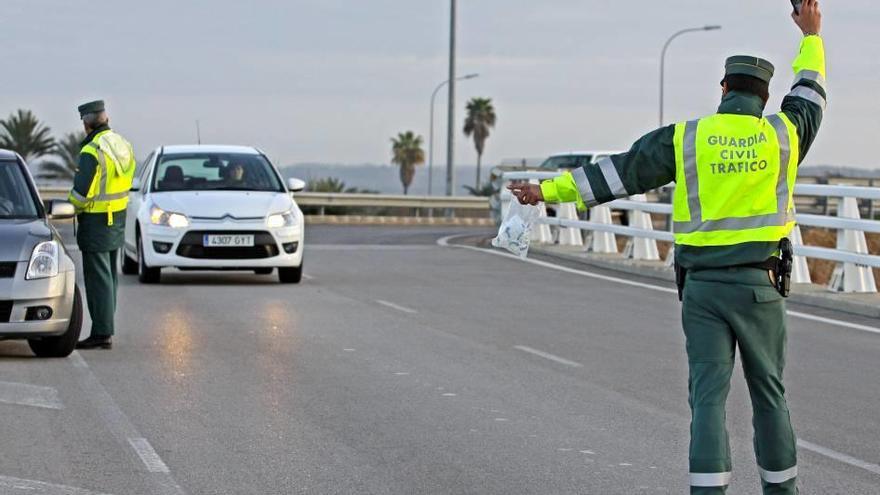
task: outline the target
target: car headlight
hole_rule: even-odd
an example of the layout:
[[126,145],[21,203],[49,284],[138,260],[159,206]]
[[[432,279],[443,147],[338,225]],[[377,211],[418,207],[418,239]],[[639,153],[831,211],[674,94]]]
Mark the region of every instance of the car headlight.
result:
[[29,263],[25,279],[30,280],[54,277],[59,274],[59,255],[60,247],[57,241],[48,241],[37,244],[34,248]]
[[152,224],[157,225],[166,226],[174,228],[184,228],[189,226],[189,219],[183,214],[165,211],[156,206],[153,206],[150,211],[150,219]]
[[296,221],[296,217],[292,210],[286,212],[269,215],[267,218],[267,226],[271,228],[275,228],[288,227],[295,225]]

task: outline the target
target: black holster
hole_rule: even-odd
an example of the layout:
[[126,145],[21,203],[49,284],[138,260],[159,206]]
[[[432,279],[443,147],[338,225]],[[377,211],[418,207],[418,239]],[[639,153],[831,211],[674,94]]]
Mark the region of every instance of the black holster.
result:
[[675,282],[677,287],[678,293],[678,297],[679,301],[683,301],[683,292],[687,273],[687,269],[678,264],[678,262],[674,263],[675,278]]
[[783,238],[779,244],[780,256],[777,262],[777,267],[775,271],[775,284],[777,289],[782,297],[788,297],[791,289],[791,276],[793,268],[793,247],[791,241],[787,238]]

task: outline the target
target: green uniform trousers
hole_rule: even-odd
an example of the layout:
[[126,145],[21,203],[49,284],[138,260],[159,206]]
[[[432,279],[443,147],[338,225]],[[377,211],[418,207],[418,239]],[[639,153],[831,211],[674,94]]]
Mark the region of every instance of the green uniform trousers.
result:
[[118,250],[110,251],[82,251],[83,271],[88,309],[92,320],[91,336],[110,336],[114,334],[114,321],[118,284],[117,266]]
[[732,268],[692,271],[687,274],[683,297],[682,317],[689,365],[689,402],[692,412],[691,439],[689,455],[691,494],[725,494],[732,470],[725,407],[734,365],[735,347],[739,350],[753,408],[754,448],[765,494],[796,494],[796,439],[791,425],[782,382],[785,359],[786,335],[784,300],[772,285],[767,271],[751,268]]

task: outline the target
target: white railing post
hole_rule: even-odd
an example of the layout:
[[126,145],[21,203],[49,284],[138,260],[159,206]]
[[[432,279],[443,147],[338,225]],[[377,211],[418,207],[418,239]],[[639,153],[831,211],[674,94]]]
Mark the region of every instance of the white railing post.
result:
[[[837,265],[832,275],[828,288],[833,291],[868,293],[877,293],[876,284],[871,267],[849,263],[843,263]],[[866,238],[863,231],[840,229],[837,234],[837,249],[862,254],[868,254]],[[860,219],[860,214],[857,199],[852,197],[839,198],[838,207],[838,217],[845,218]]]
[[[613,233],[594,231],[591,236],[589,251],[597,253],[618,253],[616,237]],[[590,209],[590,215],[589,217],[591,222],[611,225],[613,222],[610,208],[603,206],[597,206]]]
[[[583,239],[581,230],[577,228],[559,226],[558,243],[561,246],[583,246]],[[563,203],[558,205],[557,210],[557,215],[560,220],[578,220],[575,203]]]
[[[553,239],[550,227],[547,223],[540,222],[533,226],[533,233],[532,241],[542,244],[553,244]],[[547,218],[547,212],[545,202],[539,203],[540,213],[540,218]]]
[[[627,243],[623,253],[624,257],[637,260],[646,260],[655,261],[660,259],[659,253],[656,240],[643,237],[631,237]],[[629,213],[629,226],[648,231],[653,231],[653,222],[650,214],[646,212],[638,210],[631,210]],[[647,197],[643,194],[631,196],[629,200],[640,202],[647,202]]]
[[[805,256],[793,256],[793,265],[791,279],[791,283],[802,284],[808,284],[812,283],[807,261]],[[791,233],[790,238],[793,246],[803,245],[803,242],[800,227],[797,224]]]

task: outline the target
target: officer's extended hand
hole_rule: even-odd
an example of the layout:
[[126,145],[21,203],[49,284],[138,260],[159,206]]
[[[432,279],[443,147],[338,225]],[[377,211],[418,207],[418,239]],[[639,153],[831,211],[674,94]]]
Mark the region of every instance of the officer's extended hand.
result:
[[800,14],[792,12],[792,17],[805,36],[808,35],[819,35],[821,28],[821,21],[822,15],[819,6],[818,0],[804,0],[800,10]]
[[524,183],[520,183],[518,184],[512,184],[508,186],[508,190],[515,196],[521,204],[536,205],[544,200],[540,186],[536,184]]

